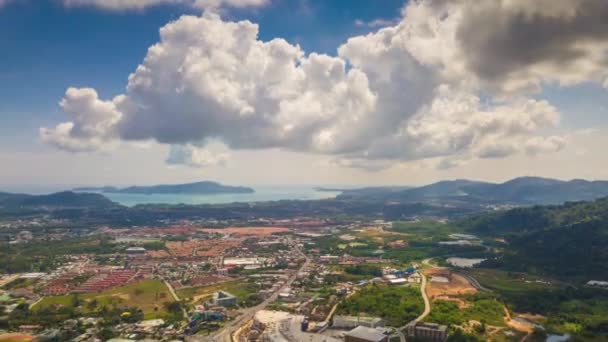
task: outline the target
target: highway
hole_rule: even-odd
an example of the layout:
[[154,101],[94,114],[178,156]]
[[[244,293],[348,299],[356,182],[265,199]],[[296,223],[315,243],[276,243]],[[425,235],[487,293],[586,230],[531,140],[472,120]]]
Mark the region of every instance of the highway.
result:
[[310,259],[300,250],[296,247],[294,247],[296,252],[305,258],[305,261],[301,267],[287,281],[279,290],[275,292],[268,298],[258,305],[254,307],[246,309],[238,318],[233,321],[228,323],[223,329],[210,338],[211,341],[218,342],[228,342],[232,341],[232,334],[238,330],[244,323],[252,319],[257,311],[262,310],[272,302],[276,300],[279,294],[291,285],[296,278],[298,273],[305,269],[310,264]]

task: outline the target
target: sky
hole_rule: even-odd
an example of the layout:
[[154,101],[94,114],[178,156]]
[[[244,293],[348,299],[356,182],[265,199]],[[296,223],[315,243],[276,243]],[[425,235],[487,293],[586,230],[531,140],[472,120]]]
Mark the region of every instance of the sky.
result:
[[608,10],[601,0],[490,0],[482,2],[471,0],[334,0],[0,0],[0,191],[53,190],[82,185],[116,185],[174,183],[203,180],[246,185],[414,185],[455,178],[501,181],[520,176],[565,178],[608,179],[608,21]]

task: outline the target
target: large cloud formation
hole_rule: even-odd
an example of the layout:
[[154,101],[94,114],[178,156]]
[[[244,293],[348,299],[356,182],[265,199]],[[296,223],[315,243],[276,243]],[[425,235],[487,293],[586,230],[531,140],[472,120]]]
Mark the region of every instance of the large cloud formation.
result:
[[[103,148],[121,141],[153,140],[174,146],[167,162],[199,167],[224,160],[197,151],[210,141],[219,141],[232,149],[256,149],[275,148],[331,155],[347,166],[390,165],[393,160],[414,160],[436,157],[444,158],[439,167],[450,167],[472,158],[497,158],[519,153],[533,155],[559,150],[566,143],[562,137],[543,135],[546,129],[558,125],[560,114],[552,104],[527,96],[547,83],[574,84],[587,81],[607,82],[606,60],[608,49],[606,10],[598,6],[601,0],[552,1],[496,0],[480,2],[472,0],[410,1],[404,8],[402,21],[364,36],[353,37],[340,47],[336,56],[305,52],[281,38],[263,42],[257,38],[258,26],[248,21],[228,22],[208,12],[200,16],[184,16],[160,29],[160,42],[150,47],[144,60],[129,77],[125,93],[109,100],[100,99],[92,88],[69,88],[60,104],[70,121],[40,131],[44,141],[68,151],[89,151]],[[563,35],[557,28],[561,25],[568,28]]]

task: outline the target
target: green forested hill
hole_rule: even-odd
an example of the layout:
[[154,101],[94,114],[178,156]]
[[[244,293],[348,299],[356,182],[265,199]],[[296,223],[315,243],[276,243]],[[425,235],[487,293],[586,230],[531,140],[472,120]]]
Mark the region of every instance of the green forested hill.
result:
[[458,223],[460,225],[479,234],[492,235],[523,234],[547,230],[557,229],[592,221],[608,221],[608,197],[594,201],[580,202],[571,202],[556,206],[540,206],[517,208],[511,210],[474,216]]
[[117,206],[117,204],[100,194],[88,193],[79,193],[68,191],[43,195],[15,194],[0,192],[0,208],[31,207],[60,207],[64,208],[75,207],[108,208]]
[[486,264],[516,271],[524,271],[570,278],[584,281],[592,279],[608,280],[608,198],[590,202],[569,203],[559,206],[539,206],[527,208],[519,208],[508,211],[477,216],[460,222],[461,226],[478,234],[489,237],[504,237],[506,241],[503,253],[494,260],[490,260]]
[[423,186],[403,189],[383,187],[345,190],[338,198],[346,199],[359,198],[406,203],[455,203],[502,203],[532,205],[537,204],[559,204],[569,201],[593,200],[608,196],[608,181],[590,181],[578,179],[567,181],[535,177],[519,177],[503,183],[492,183],[459,179],[461,180],[442,181]]

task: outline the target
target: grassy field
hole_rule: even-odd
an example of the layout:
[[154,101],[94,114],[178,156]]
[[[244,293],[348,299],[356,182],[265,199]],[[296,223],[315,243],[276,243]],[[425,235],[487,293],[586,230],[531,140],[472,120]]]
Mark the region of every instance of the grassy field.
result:
[[28,287],[33,286],[38,282],[38,279],[34,279],[18,278],[2,286],[2,289],[7,290],[11,290],[15,289]]
[[222,290],[230,293],[236,297],[238,303],[243,303],[247,301],[250,296],[258,291],[258,290],[255,284],[245,282],[245,281],[238,280],[236,281],[232,281],[216,284],[205,286],[201,286],[182,289],[176,291],[178,296],[191,304],[198,304],[210,298],[217,291]]
[[550,280],[521,273],[515,273],[492,269],[472,269],[467,272],[477,279],[483,286],[502,292],[524,292],[554,289],[558,288],[563,285],[555,280]]
[[356,242],[352,242],[347,244],[346,243],[337,245],[338,248],[341,249],[345,249],[348,247],[356,248],[359,247],[365,247],[369,245],[366,243]]
[[418,238],[429,237],[446,239],[449,238],[449,234],[462,232],[460,230],[448,224],[436,221],[426,220],[425,221],[411,222],[395,222],[390,230],[391,231],[410,235],[414,235]]
[[390,326],[399,326],[410,321],[419,315],[424,310],[424,304],[418,287],[414,286],[398,286],[376,285],[370,285],[363,288],[343,302],[339,304],[337,314],[380,316],[385,319]]
[[[143,311],[145,319],[163,318],[166,314],[164,303],[174,301],[167,288],[162,281],[156,280],[145,280],[140,282],[129,284],[125,286],[97,293],[90,293],[77,295],[71,295],[48,297],[43,298],[32,310],[58,305],[69,306],[74,306],[76,297],[81,301],[81,305],[78,309],[84,312],[94,312],[105,306],[109,307],[116,306],[135,306],[139,308]],[[96,306],[92,304],[96,302]]]
[[479,294],[459,296],[468,305],[461,309],[454,301],[441,300],[437,300],[432,303],[432,307],[431,314],[425,320],[429,322],[452,325],[458,325],[473,320],[483,322],[495,326],[505,326],[503,305],[491,295],[480,293]]

